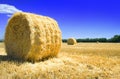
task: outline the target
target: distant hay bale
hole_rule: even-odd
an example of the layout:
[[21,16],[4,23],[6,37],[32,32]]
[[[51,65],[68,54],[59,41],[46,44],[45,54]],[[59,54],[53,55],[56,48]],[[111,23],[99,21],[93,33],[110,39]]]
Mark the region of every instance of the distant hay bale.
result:
[[67,41],[68,46],[69,45],[73,45],[77,43],[76,39],[72,38],[69,38]]
[[30,13],[21,12],[17,12],[11,17],[6,28],[5,37],[5,45],[6,51],[8,55],[8,56],[12,56],[12,57],[24,60],[34,61],[38,61],[48,57],[53,57],[57,55],[61,47],[61,43],[62,39],[61,36],[61,32],[56,21],[53,19],[45,16],[41,16]]

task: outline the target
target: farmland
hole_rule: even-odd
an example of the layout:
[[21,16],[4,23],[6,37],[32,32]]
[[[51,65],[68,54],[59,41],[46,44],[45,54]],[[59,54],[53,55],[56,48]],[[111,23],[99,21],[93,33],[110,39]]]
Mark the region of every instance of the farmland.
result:
[[120,43],[79,43],[75,45],[68,45],[65,43],[63,43],[61,48],[60,52],[57,57],[47,59],[39,62],[33,63],[25,61],[20,61],[13,59],[12,59],[6,55],[5,50],[4,43],[0,43],[0,79],[119,79],[120,77]]

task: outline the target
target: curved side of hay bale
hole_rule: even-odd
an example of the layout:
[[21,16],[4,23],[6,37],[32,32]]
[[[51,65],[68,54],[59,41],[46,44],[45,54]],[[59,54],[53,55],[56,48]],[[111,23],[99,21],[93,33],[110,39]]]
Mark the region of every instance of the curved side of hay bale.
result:
[[75,45],[77,43],[76,39],[72,38],[70,38],[67,40],[67,44],[70,45]]
[[7,27],[6,26],[5,39],[5,45],[6,51],[8,55],[13,57],[16,58],[22,59],[24,60],[37,61],[47,57],[52,57],[57,55],[61,47],[61,42],[62,40],[61,36],[61,32],[56,21],[51,18],[43,16],[41,16],[29,13],[22,12],[18,12],[14,14],[9,21]]

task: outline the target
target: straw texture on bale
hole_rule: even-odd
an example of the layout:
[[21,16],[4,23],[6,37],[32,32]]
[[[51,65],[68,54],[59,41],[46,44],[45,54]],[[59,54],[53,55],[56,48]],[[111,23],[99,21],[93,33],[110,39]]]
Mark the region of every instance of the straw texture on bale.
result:
[[24,60],[34,61],[38,61],[43,59],[44,58],[57,56],[58,53],[61,47],[61,32],[59,27],[56,21],[53,19],[49,17],[37,15],[35,14],[23,12],[17,12],[10,18],[8,24],[6,28],[5,37],[5,45],[6,51],[8,56],[12,56],[12,57]]
[[76,39],[72,38],[70,38],[67,40],[67,44],[70,45],[75,45],[77,43]]

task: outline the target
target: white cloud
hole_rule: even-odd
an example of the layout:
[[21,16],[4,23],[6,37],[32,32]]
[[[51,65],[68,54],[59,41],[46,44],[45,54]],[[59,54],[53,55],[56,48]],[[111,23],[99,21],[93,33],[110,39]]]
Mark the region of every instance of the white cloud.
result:
[[5,4],[0,4],[0,13],[3,14],[7,14],[7,16],[11,16],[13,13],[17,12],[21,12],[23,11],[16,8],[16,7],[11,5]]
[[10,17],[13,15],[9,14],[6,16]]

